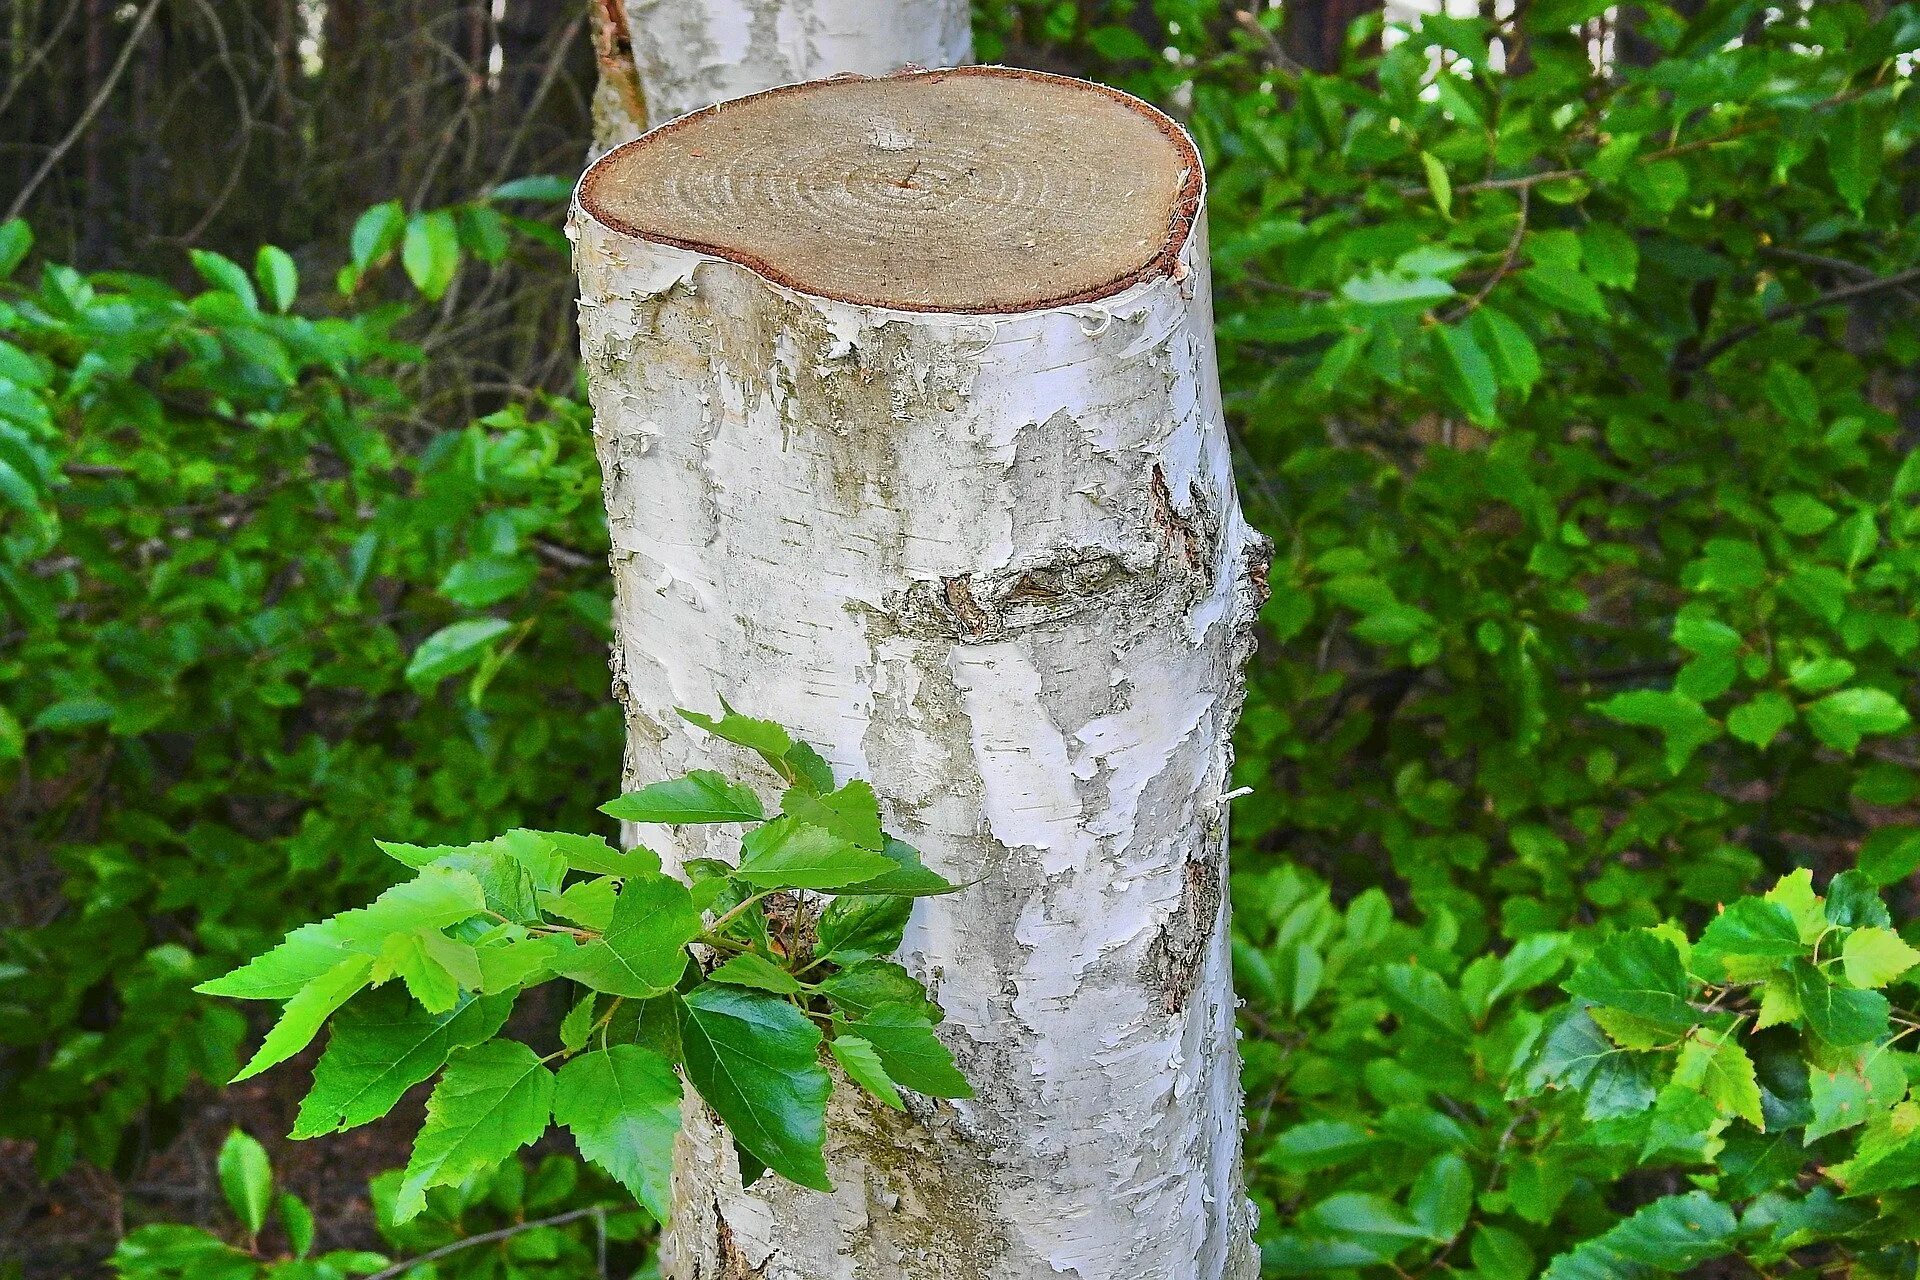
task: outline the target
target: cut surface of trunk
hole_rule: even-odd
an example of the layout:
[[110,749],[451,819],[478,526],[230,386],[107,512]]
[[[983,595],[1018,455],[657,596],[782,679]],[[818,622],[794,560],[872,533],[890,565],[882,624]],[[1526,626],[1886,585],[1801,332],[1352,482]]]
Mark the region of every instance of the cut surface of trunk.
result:
[[883,75],[906,66],[945,67],[971,62],[970,6],[966,0],[591,0],[600,32],[601,78],[595,106],[598,153],[636,137],[645,128],[713,104],[787,84],[840,74]]
[[[977,1096],[891,1113],[840,1080],[829,1114],[830,1194],[766,1177],[743,1189],[733,1148],[695,1102],[679,1148],[662,1272],[677,1279],[1245,1280],[1257,1271],[1239,1163],[1239,1092],[1226,928],[1226,789],[1253,618],[1264,593],[1265,543],[1240,517],[1216,382],[1198,160],[1184,133],[1148,105],[1069,79],[977,68],[805,85],[697,115],[608,156],[583,180],[574,210],[583,336],[614,551],[617,692],[626,710],[632,779],[716,766],[752,771],[746,756],[679,719],[675,707],[716,710],[722,697],[819,745],[839,774],[872,781],[890,827],[964,891],[918,904],[900,957],[948,1012],[940,1031]],[[633,831],[671,862],[728,853],[724,837],[693,827]],[[756,136],[772,140],[738,163],[729,146]]]

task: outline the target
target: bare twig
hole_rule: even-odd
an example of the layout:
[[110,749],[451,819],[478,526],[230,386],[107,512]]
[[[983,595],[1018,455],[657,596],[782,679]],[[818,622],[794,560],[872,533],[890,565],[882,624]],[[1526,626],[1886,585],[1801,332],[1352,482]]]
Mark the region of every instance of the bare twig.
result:
[[1775,323],[1797,316],[1883,291],[1899,290],[1920,282],[1920,266],[1886,277],[1879,277],[1836,289],[1808,300],[1783,307],[1764,316],[1761,320],[1742,326],[1705,347],[1690,363],[1693,368],[1703,368],[1727,350]]
[[85,133],[117,87],[160,4],[160,0],[151,0],[139,14],[129,36],[94,96],[72,128],[49,152],[33,175],[16,196],[2,221],[12,219],[21,213],[36,190],[72,147]]
[[559,1225],[591,1216],[603,1219],[612,1206],[598,1205],[569,1211],[541,1219],[516,1224],[462,1239],[440,1247],[414,1258],[401,1261],[368,1276],[364,1280],[393,1280],[414,1268],[462,1250],[510,1238],[537,1229]]

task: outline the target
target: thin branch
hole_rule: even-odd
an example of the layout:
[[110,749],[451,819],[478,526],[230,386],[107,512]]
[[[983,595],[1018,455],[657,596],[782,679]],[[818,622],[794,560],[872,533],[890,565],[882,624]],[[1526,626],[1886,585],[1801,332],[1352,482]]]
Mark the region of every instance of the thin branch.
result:
[[1443,323],[1453,323],[1466,316],[1482,305],[1498,283],[1513,271],[1528,227],[1530,210],[1530,187],[1521,187],[1515,225],[1501,262],[1473,296],[1458,307],[1449,316],[1441,318]]
[[1690,363],[1691,368],[1704,368],[1725,351],[1774,324],[1790,318],[1880,292],[1901,289],[1920,282],[1920,266],[1886,277],[1878,277],[1834,290],[1811,299],[1783,307],[1766,315],[1760,320],[1741,327],[1708,345]]
[[545,1218],[517,1224],[462,1239],[440,1247],[414,1258],[401,1261],[368,1276],[363,1280],[392,1280],[417,1267],[462,1250],[510,1238],[533,1230],[562,1224],[591,1216],[602,1218],[613,1206],[598,1205],[569,1211]]
[[48,154],[34,174],[19,192],[1,221],[10,220],[20,214],[39,186],[90,126],[117,87],[160,4],[160,0],[150,0],[145,9],[140,13],[128,38],[97,92],[72,128]]

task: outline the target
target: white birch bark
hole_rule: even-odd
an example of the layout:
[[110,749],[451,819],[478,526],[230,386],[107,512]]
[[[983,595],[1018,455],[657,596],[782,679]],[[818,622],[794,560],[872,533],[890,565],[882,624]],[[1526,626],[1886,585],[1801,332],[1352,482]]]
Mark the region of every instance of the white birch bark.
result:
[[[1239,1163],[1239,1084],[1226,926],[1226,803],[1231,746],[1267,550],[1238,510],[1216,377],[1203,217],[1157,271],[1100,301],[986,316],[860,306],[780,284],[733,261],[620,232],[575,205],[583,339],[614,550],[617,693],[627,712],[631,781],[713,766],[753,773],[747,757],[682,722],[675,707],[717,710],[720,697],[820,746],[839,774],[872,780],[889,826],[966,891],[919,903],[901,958],[948,1012],[941,1031],[977,1096],[956,1104],[917,1099],[898,1117],[841,1084],[830,1113],[831,1195],[768,1178],[743,1191],[732,1149],[701,1107],[689,1107],[662,1270],[677,1280],[759,1276],[774,1280],[1245,1280],[1257,1272]],[[702,828],[640,832],[670,860],[721,854]]]
[[[972,62],[969,0],[592,0],[600,27],[601,77],[594,102],[596,156],[639,135],[646,128],[715,103],[781,85],[844,73],[879,76],[907,66],[948,67]],[[622,81],[630,75],[637,93]]]

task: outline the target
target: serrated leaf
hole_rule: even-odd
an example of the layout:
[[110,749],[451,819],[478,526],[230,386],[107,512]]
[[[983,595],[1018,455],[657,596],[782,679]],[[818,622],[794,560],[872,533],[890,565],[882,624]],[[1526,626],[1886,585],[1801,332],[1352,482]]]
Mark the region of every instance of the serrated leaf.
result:
[[1826,928],[1826,920],[1821,899],[1813,890],[1811,870],[1800,867],[1777,882],[1764,896],[1765,900],[1783,906],[1794,919],[1802,942],[1810,945],[1819,938]]
[[737,878],[755,886],[831,890],[857,884],[888,872],[896,865],[882,853],[861,847],[827,829],[799,822],[785,815],[749,831],[742,841],[742,859],[735,872]]
[[782,810],[798,822],[823,828],[861,848],[879,852],[883,847],[883,838],[875,795],[870,785],[862,780],[854,780],[827,794],[817,794],[796,787],[788,790],[782,797]]
[[1675,1068],[1673,1084],[1702,1094],[1720,1115],[1743,1119],[1764,1132],[1765,1125],[1757,1076],[1753,1062],[1733,1034],[1701,1028],[1682,1047]]
[[634,876],[658,876],[663,873],[659,857],[653,850],[637,845],[624,849],[617,849],[602,837],[543,831],[542,836],[561,854],[570,869],[591,874],[621,877]]
[[616,904],[619,881],[612,877],[603,876],[577,882],[559,894],[545,896],[543,904],[549,913],[593,931],[604,931],[611,923]]
[[1848,870],[1837,874],[1828,884],[1824,902],[1824,916],[1829,923],[1850,928],[1870,926],[1888,927],[1892,923],[1890,914],[1872,880],[1857,870]]
[[231,1083],[251,1078],[301,1051],[315,1036],[328,1017],[368,983],[374,961],[372,956],[354,953],[309,982],[284,1005],[279,1019],[269,1031],[253,1057]]
[[899,947],[912,910],[911,898],[892,896],[843,895],[833,899],[822,912],[817,925],[815,951],[817,955],[845,966],[865,959],[892,954]]
[[229,1205],[250,1235],[257,1235],[263,1228],[271,1199],[272,1170],[265,1150],[257,1140],[236,1128],[230,1132],[217,1155],[216,1168],[223,1193]]
[[1493,366],[1471,328],[1465,325],[1439,325],[1434,329],[1437,355],[1443,383],[1451,399],[1473,422],[1490,426],[1497,423],[1497,386]]
[[1890,1007],[1885,997],[1874,991],[1863,991],[1837,986],[1808,960],[1793,961],[1795,991],[1808,1027],[1821,1039],[1837,1047],[1846,1047],[1876,1040],[1888,1033]]
[[1616,934],[1600,942],[1563,985],[1568,992],[1598,1004],[1614,1007],[1675,1030],[1692,1027],[1698,1016],[1688,1000],[1690,985],[1678,950],[1670,940],[1645,929]]
[[686,968],[685,946],[700,933],[701,923],[686,887],[669,877],[628,879],[615,902],[612,920],[602,937],[584,945],[565,963],[564,974],[600,992],[645,1000],[674,988]]
[[682,719],[722,739],[748,748],[761,755],[777,768],[794,743],[786,729],[772,721],[740,715],[722,699],[723,714],[718,718],[681,708],[676,709]]
[[1541,1280],[1634,1280],[1651,1272],[1683,1272],[1728,1252],[1738,1232],[1738,1222],[1731,1210],[1697,1189],[1681,1195],[1666,1196],[1643,1207],[1602,1234],[1553,1259]]
[[1843,967],[1848,981],[1855,988],[1882,988],[1920,961],[1920,953],[1889,928],[1870,926],[1853,929],[1842,946]]
[[850,1079],[894,1110],[905,1111],[905,1104],[871,1042],[849,1032],[843,1032],[829,1042],[828,1049]]
[[957,891],[961,888],[925,866],[918,850],[891,836],[885,836],[881,852],[891,864],[888,870],[873,878],[842,887],[840,893],[866,896],[889,895],[910,897],[935,896]]
[[480,1044],[498,1032],[513,1007],[512,995],[474,997],[444,1015],[431,1015],[410,1005],[403,996],[382,994],[341,1013],[332,1021],[328,1045],[315,1067],[312,1088],[302,1102],[290,1137],[304,1139],[353,1128],[387,1115],[408,1089],[434,1075],[454,1049]]
[[952,1055],[933,1032],[933,1024],[918,1010],[903,1004],[880,1004],[851,1025],[852,1032],[871,1043],[891,1079],[901,1086],[935,1097],[964,1098],[973,1096],[971,1087],[953,1064]]
[[1809,1065],[1809,1097],[1813,1115],[1805,1131],[1805,1142],[1812,1143],[1820,1138],[1865,1122],[1901,1101],[1908,1088],[1907,1074],[1893,1054],[1875,1046],[1861,1051],[1837,1069],[1829,1071],[1818,1065]]
[[593,1030],[600,993],[589,991],[572,1006],[561,1022],[558,1035],[562,1046],[571,1052],[577,1052],[585,1046]]
[[670,1211],[674,1143],[681,1126],[682,1084],[667,1061],[655,1052],[626,1043],[576,1057],[559,1070],[553,1100],[554,1120],[571,1131],[582,1155],[619,1181],[659,1221],[665,1223]]
[[739,1144],[783,1177],[816,1190],[831,1190],[822,1152],[825,1135],[825,1106],[833,1084],[816,1059],[822,1035],[805,1014],[777,996],[707,982],[684,997],[681,1036],[687,1077],[704,1101],[714,1108]]
[[395,1221],[405,1223],[423,1212],[427,1189],[457,1183],[474,1173],[497,1164],[542,1137],[550,1118],[556,1081],[531,1048],[514,1040],[493,1040],[452,1053],[444,1075],[428,1100],[426,1119],[414,1146],[394,1203]]
[[733,957],[707,975],[710,981],[757,989],[778,994],[793,994],[802,990],[801,984],[789,972],[757,953],[749,951]]
[[915,1010],[932,1022],[939,1022],[943,1016],[940,1009],[928,999],[924,987],[897,963],[880,960],[868,960],[839,971],[819,981],[819,989],[843,1012],[858,1018],[880,1005],[899,1004]]
[[697,769],[685,777],[646,785],[600,807],[602,812],[625,822],[675,824],[759,821],[765,816],[758,796],[750,788],[730,782],[717,772]]

